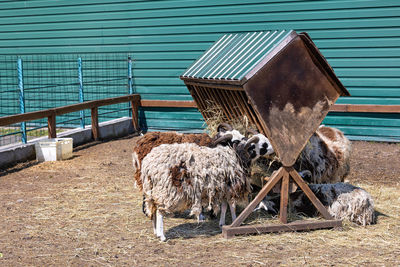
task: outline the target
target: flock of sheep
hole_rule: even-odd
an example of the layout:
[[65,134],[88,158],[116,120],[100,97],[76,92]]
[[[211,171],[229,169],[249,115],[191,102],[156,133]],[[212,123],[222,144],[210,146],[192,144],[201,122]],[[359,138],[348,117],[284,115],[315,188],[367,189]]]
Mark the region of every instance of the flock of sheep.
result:
[[[163,227],[163,216],[168,213],[190,210],[191,214],[196,216],[199,222],[205,218],[202,214],[203,209],[211,210],[216,214],[220,213],[220,226],[224,225],[227,208],[229,205],[232,219],[236,218],[235,210],[237,205],[247,203],[252,189],[251,180],[251,165],[260,158],[275,153],[267,137],[255,131],[250,131],[244,135],[227,123],[221,123],[217,130],[217,134],[213,138],[206,134],[184,134],[173,132],[151,132],[143,136],[137,141],[133,150],[133,162],[135,183],[137,188],[143,192],[143,212],[152,220],[154,232],[162,241],[166,240]],[[362,225],[375,223],[373,200],[365,190],[342,182],[350,170],[349,161],[351,146],[349,141],[342,132],[334,128],[321,126],[311,138],[301,153],[295,165],[295,169],[310,183],[310,188],[327,208],[331,215],[337,219],[346,219]],[[313,216],[316,212],[302,191],[296,191],[290,195],[291,207],[297,211]],[[267,196],[255,210],[264,209],[270,212],[278,212],[275,207],[279,207],[273,197]]]

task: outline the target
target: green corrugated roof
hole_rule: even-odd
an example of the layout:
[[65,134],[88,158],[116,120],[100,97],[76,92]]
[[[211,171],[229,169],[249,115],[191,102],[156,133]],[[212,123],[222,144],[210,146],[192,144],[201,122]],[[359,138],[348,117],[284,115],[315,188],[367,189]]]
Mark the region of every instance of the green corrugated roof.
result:
[[181,77],[186,78],[231,80],[240,81],[264,59],[270,52],[290,35],[294,31],[290,30],[270,31],[252,32],[233,34],[225,34],[217,41],[196,61],[187,69]]

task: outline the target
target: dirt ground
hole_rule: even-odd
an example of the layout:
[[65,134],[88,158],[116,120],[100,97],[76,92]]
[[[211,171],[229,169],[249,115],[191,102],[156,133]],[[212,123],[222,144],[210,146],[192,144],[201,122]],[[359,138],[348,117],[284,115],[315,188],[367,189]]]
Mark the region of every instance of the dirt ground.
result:
[[167,242],[163,243],[153,236],[151,222],[142,213],[142,196],[132,185],[131,148],[137,137],[132,136],[116,140],[93,143],[74,149],[74,157],[67,161],[38,163],[33,161],[21,164],[0,172],[0,266],[176,266],[274,266],[278,265],[289,266],[309,265],[318,266],[399,266],[400,259],[400,144],[353,142],[352,169],[348,181],[369,191],[374,198],[378,219],[377,225],[362,227],[345,221],[343,228],[295,233],[286,233],[240,236],[227,240],[222,238],[217,219],[210,219],[200,225],[194,219],[183,216],[177,216],[165,219]]

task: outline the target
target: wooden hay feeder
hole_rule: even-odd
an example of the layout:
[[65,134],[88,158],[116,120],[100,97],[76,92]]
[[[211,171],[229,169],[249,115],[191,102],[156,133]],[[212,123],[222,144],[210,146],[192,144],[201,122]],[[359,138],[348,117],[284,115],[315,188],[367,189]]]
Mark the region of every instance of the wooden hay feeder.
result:
[[[350,95],[338,79],[330,66],[306,33],[297,34],[294,30],[240,33],[224,35],[216,42],[180,77],[185,83],[204,118],[212,117],[210,110],[220,109],[229,121],[244,115],[263,133],[268,137],[283,166],[268,181],[259,193],[231,225],[223,227],[223,236],[228,238],[238,234],[305,230],[336,227],[341,226],[341,220],[334,220],[293,167],[296,160],[310,138],[327,114],[332,104],[342,95]],[[280,217],[282,224],[272,225],[241,225],[259,203],[278,182],[281,182]],[[287,222],[287,208],[290,183],[294,182],[303,191],[326,220],[320,221],[303,221]]]

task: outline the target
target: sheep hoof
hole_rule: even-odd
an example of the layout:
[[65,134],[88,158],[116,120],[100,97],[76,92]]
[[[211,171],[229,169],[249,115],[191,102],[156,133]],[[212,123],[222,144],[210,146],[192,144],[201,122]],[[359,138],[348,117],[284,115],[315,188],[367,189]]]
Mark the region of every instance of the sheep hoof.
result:
[[161,236],[160,237],[160,241],[165,242],[166,241],[166,237],[163,235]]
[[201,222],[205,222],[206,219],[204,215],[202,214],[201,213],[198,217],[198,222],[200,223]]

